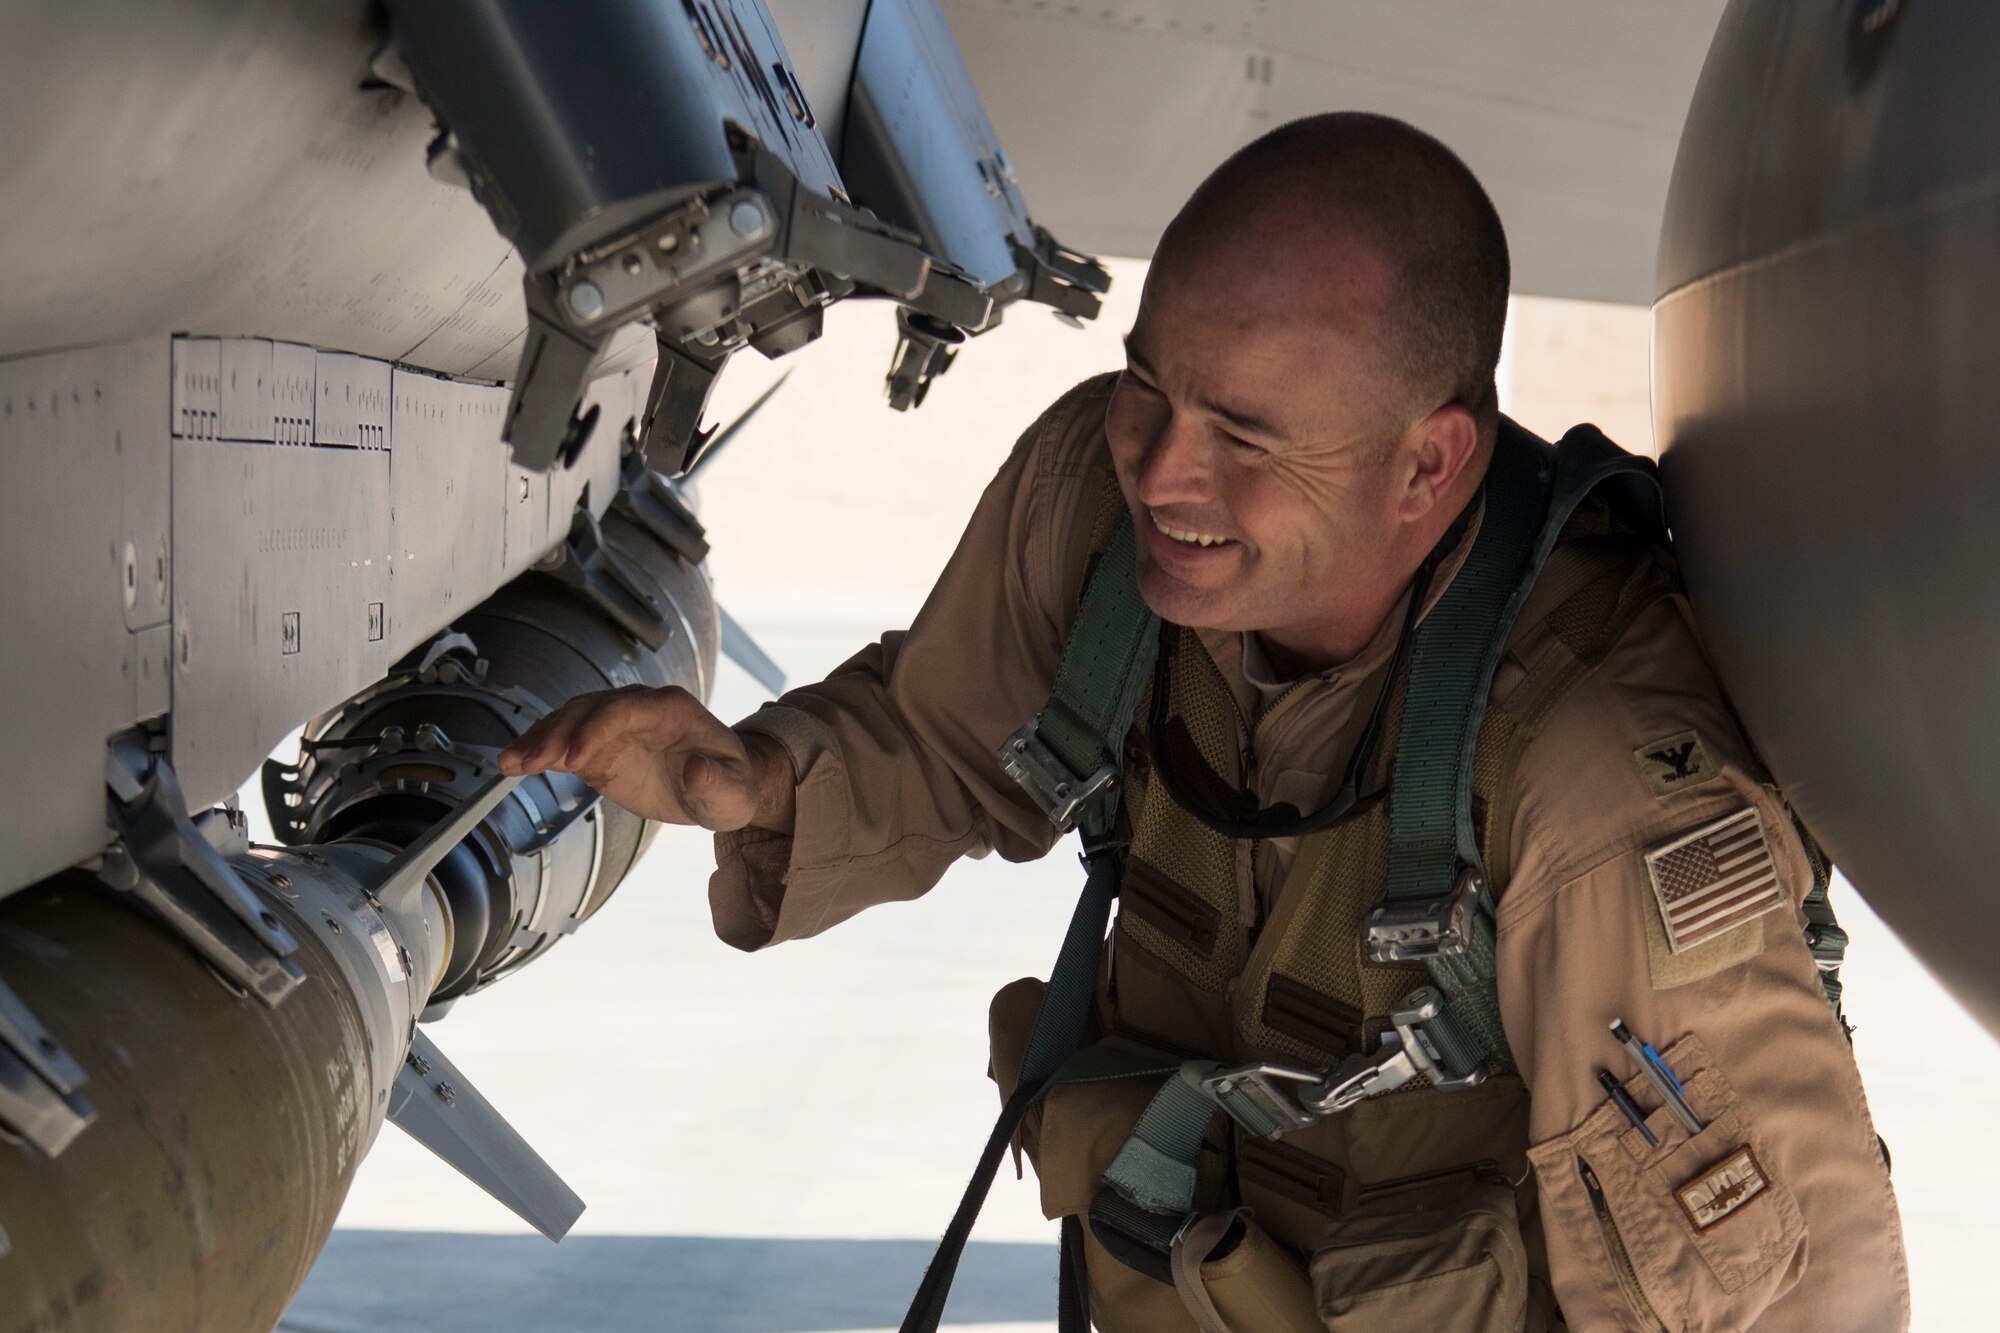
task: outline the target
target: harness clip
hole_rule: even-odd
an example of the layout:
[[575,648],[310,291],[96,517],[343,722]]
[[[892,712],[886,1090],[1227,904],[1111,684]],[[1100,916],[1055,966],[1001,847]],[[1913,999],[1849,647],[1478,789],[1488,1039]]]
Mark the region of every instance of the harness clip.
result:
[[1417,960],[1465,953],[1471,944],[1476,915],[1487,907],[1487,885],[1479,870],[1465,868],[1450,893],[1440,898],[1405,904],[1386,904],[1374,910],[1364,923],[1364,940],[1370,960],[1379,963]]
[[[1448,1090],[1474,1087],[1484,1082],[1488,1070],[1483,1062],[1467,1054],[1462,1034],[1456,1043],[1445,1042],[1445,1033],[1459,1031],[1446,1012],[1446,1003],[1442,992],[1433,986],[1422,986],[1408,994],[1391,1010],[1390,1021],[1416,1071],[1437,1088]],[[1470,1067],[1462,1075],[1451,1072],[1453,1060],[1446,1055],[1446,1045],[1456,1051],[1459,1064]]]
[[1058,754],[1039,736],[1039,714],[1013,733],[996,752],[1001,768],[1028,794],[1062,833],[1071,831],[1086,808],[1117,785],[1118,768],[1107,762],[1086,778],[1077,778]]
[[[1247,1130],[1261,1137],[1273,1140],[1317,1122],[1325,1114],[1311,1101],[1318,1090],[1328,1082],[1325,1071],[1262,1062],[1212,1071],[1200,1079],[1201,1091]],[[1293,1084],[1289,1090],[1280,1084]]]
[[1199,1078],[1202,1091],[1250,1133],[1272,1141],[1423,1077],[1440,1089],[1464,1089],[1481,1084],[1487,1072],[1483,1064],[1462,1075],[1453,1074],[1429,1027],[1446,1021],[1444,997],[1435,987],[1423,986],[1409,993],[1391,1010],[1391,1030],[1382,1035],[1382,1047],[1373,1055],[1352,1055],[1331,1071],[1263,1063],[1214,1070]]

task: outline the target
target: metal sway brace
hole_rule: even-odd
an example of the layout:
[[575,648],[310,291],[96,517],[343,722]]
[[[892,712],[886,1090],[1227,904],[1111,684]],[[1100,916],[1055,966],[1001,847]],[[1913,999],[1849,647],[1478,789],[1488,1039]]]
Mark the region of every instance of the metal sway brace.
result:
[[26,1140],[48,1157],[56,1157],[96,1118],[94,1109],[78,1090],[87,1077],[78,1063],[9,987],[0,981],[0,1129]]
[[289,956],[296,950],[295,940],[194,822],[167,757],[151,754],[139,738],[126,732],[110,739],[106,762],[108,820],[118,840],[106,853],[99,879],[111,888],[131,893],[153,910],[227,981],[273,1007],[305,979],[300,965]]
[[1392,1031],[1384,1034],[1382,1048],[1373,1055],[1353,1055],[1332,1071],[1261,1062],[1212,1071],[1201,1079],[1202,1090],[1249,1132],[1273,1140],[1346,1110],[1367,1099],[1399,1088],[1422,1076],[1441,1089],[1470,1088],[1484,1082],[1487,1072],[1483,1065],[1455,1075],[1446,1065],[1438,1042],[1425,1031],[1432,1024],[1446,1021],[1443,995],[1427,985],[1411,992],[1391,1010]]

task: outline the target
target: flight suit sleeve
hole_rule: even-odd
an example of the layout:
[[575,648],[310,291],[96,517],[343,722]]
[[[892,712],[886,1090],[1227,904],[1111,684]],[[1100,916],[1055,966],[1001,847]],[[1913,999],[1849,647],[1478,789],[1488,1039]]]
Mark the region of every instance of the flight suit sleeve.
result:
[[[1564,701],[1523,755],[1514,828],[1515,870],[1498,909],[1498,981],[1504,1027],[1531,1096],[1530,1152],[1555,1291],[1570,1327],[1691,1330],[1895,1330],[1909,1326],[1907,1269],[1897,1208],[1847,1036],[1826,998],[1803,936],[1802,902],[1812,871],[1785,805],[1757,763],[1678,608],[1665,601],[1644,612],[1607,660]],[[1609,1030],[1616,1018],[1662,1053],[1682,1082],[1701,1131],[1690,1133]],[[1598,1082],[1599,1070],[1611,1072],[1634,1098],[1659,1146],[1650,1145]]]
[[1000,769],[994,756],[1000,743],[1046,702],[1073,609],[1065,606],[1061,556],[1085,478],[1103,467],[1102,418],[1113,377],[1103,376],[1072,389],[1026,431],[981,498],[950,561],[908,631],[886,633],[819,683],[794,689],[737,725],[778,739],[791,757],[798,783],[795,827],[789,836],[752,829],[718,835],[710,898],[717,933],[745,950],[817,933],[875,903],[914,898],[929,889],[955,859],[997,851],[1008,860],[1034,859],[1050,849],[1057,831]]

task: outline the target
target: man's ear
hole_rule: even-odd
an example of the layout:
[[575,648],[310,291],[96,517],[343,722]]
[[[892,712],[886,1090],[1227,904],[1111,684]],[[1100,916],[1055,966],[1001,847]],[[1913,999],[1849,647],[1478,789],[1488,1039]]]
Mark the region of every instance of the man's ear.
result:
[[1411,426],[1405,437],[1409,470],[1405,489],[1399,505],[1399,515],[1406,521],[1420,521],[1459,490],[1479,451],[1479,426],[1474,412],[1457,402],[1445,404]]

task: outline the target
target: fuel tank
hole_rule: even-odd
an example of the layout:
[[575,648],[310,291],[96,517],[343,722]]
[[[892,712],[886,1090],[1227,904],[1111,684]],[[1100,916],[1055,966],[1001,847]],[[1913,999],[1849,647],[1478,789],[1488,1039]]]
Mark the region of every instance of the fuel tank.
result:
[[339,964],[316,930],[300,929],[298,959],[307,980],[282,1004],[270,1008],[232,993],[142,911],[75,872],[0,901],[0,966],[13,990],[48,1021],[55,1038],[86,1070],[94,1121],[55,1159],[25,1147],[0,1151],[0,1314],[9,1330],[266,1330],[274,1324],[321,1247],[387,1103],[369,1072],[367,1024],[360,999],[339,983]]
[[2000,913],[1992,907],[1990,829],[2000,798],[2000,478],[1987,418],[2000,351],[2000,92],[1989,57],[2000,45],[2000,7],[1877,0],[1734,0],[1720,25],[1688,117],[1671,186],[1659,263],[1654,342],[1655,410],[1671,519],[1699,626],[1753,740],[1799,814],[1862,894],[1990,1031],[2000,1034]]

